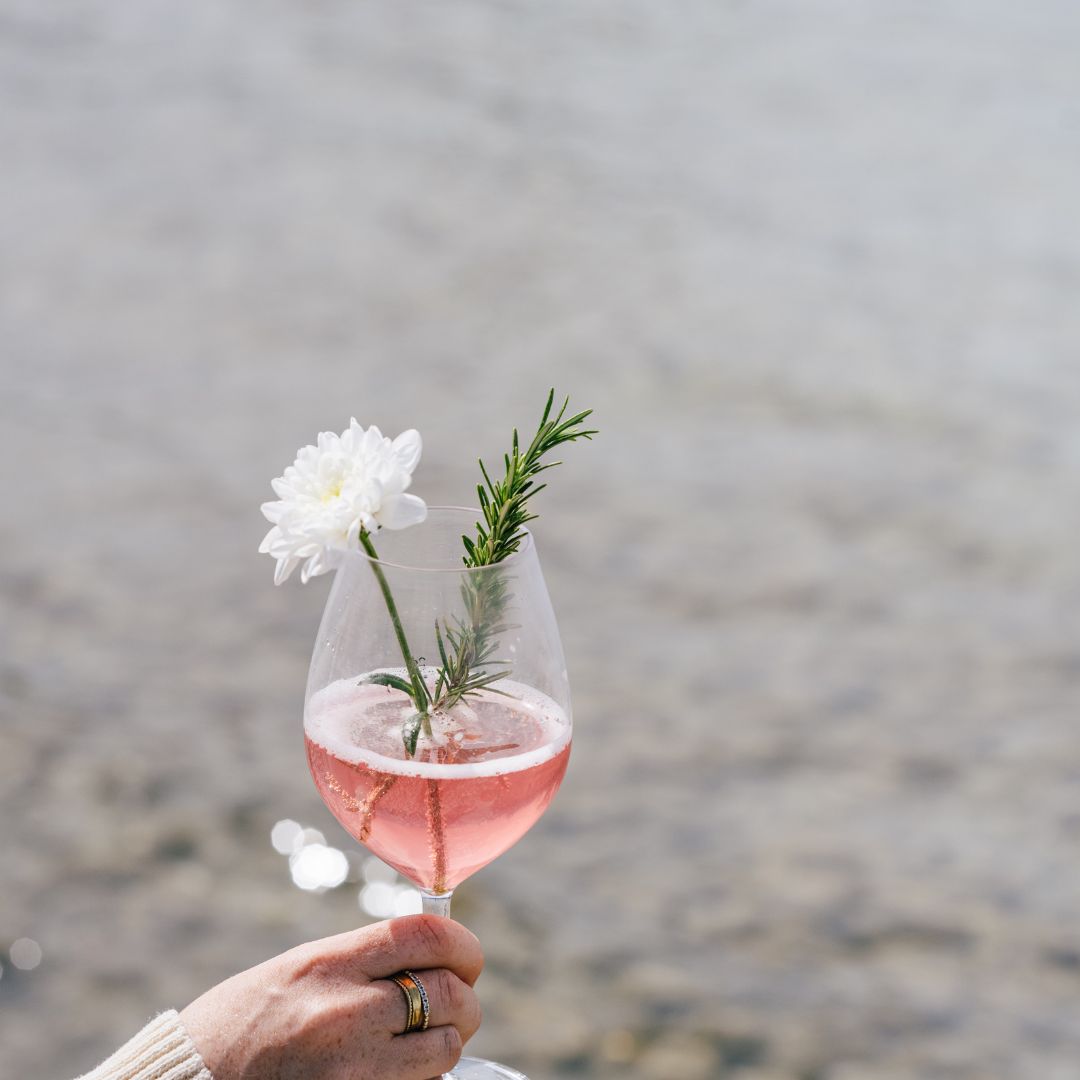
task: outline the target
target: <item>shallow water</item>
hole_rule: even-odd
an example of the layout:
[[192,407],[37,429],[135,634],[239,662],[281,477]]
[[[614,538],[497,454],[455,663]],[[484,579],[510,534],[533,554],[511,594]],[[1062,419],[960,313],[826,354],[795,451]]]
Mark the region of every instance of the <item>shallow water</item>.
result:
[[545,1076],[853,1080],[1073,1077],[1079,1055],[1080,748],[1075,721],[1080,675],[1080,314],[1080,152],[1075,135],[1080,19],[1074,5],[770,3],[353,5],[91,2],[0,1],[0,363],[0,477],[8,509],[0,528],[0,809],[7,833],[0,868],[0,1041],[5,1075],[75,1076],[158,1011],[283,948],[369,919],[357,900],[408,904],[374,871],[321,893],[299,889],[270,832],[282,818],[324,831],[323,870],[348,842],[318,801],[304,762],[300,716],[305,675],[327,582],[273,589],[257,506],[297,446],[354,415],[392,433],[416,425],[426,441],[415,490],[434,503],[469,501],[478,453],[497,461],[514,423],[526,431],[551,384],[598,410],[596,444],[568,449],[535,531],[569,659],[576,726],[571,771],[553,807],[529,837],[462,888],[455,909],[486,944],[485,1023],[474,1050]]

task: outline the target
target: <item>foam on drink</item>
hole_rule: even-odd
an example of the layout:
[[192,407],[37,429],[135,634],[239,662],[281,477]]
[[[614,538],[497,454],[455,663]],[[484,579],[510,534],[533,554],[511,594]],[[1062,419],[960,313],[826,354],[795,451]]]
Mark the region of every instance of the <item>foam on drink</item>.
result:
[[[571,727],[564,711],[551,699],[531,687],[509,680],[501,680],[496,687],[511,697],[481,692],[472,703],[462,703],[449,715],[432,715],[433,738],[422,738],[415,758],[406,757],[401,734],[404,721],[415,709],[402,692],[350,678],[339,680],[313,695],[305,712],[305,735],[342,760],[402,775],[444,778],[499,775],[539,764],[556,755],[571,738]],[[470,752],[469,759],[451,763],[424,759],[431,749],[446,746],[456,738],[469,738],[469,722],[476,723],[479,713],[501,714],[511,723],[503,725],[502,739],[489,720],[483,731],[483,743]],[[509,740],[517,744],[512,748],[506,747]]]

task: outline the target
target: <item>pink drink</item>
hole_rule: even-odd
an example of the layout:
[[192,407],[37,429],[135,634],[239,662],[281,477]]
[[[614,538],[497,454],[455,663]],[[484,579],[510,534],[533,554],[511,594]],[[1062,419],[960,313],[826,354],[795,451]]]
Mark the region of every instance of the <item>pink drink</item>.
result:
[[406,758],[401,735],[402,722],[413,710],[407,697],[399,691],[346,679],[333,684],[311,697],[305,717],[305,739],[311,772],[324,801],[346,830],[399,872],[428,891],[447,892],[512,846],[541,816],[561,783],[569,758],[571,730],[567,716],[552,700],[532,689],[505,679],[498,686],[514,697],[485,692],[470,697],[449,716],[433,716],[433,739],[421,734],[415,759]]

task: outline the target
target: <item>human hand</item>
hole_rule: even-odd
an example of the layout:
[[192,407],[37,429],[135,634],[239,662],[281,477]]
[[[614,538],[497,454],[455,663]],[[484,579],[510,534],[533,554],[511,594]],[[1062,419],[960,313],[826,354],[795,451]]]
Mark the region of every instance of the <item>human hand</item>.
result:
[[[475,935],[448,918],[410,915],[297,947],[215,986],[182,1011],[180,1018],[215,1080],[427,1080],[449,1070],[459,1060],[463,1045],[479,1027],[481,1013],[473,987],[484,963]],[[403,1034],[408,1013],[403,991],[387,977],[403,970],[411,971],[424,983],[431,1004],[428,1030]]]

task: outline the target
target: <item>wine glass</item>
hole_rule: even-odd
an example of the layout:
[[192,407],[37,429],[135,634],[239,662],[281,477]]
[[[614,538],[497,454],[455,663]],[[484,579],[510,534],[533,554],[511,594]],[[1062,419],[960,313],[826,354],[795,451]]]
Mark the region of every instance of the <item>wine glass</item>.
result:
[[[453,888],[519,840],[546,810],[566,771],[571,741],[571,713],[568,680],[556,622],[531,536],[526,532],[518,551],[492,567],[464,567],[462,537],[474,530],[480,511],[432,506],[424,524],[371,537],[379,555],[350,554],[336,572],[315,645],[305,696],[304,729],[309,765],[318,790],[332,813],[353,837],[419,887],[424,913],[448,916]],[[519,1072],[491,1062],[464,1057],[448,1076],[457,1080],[526,1080]],[[422,717],[416,708],[415,679],[433,706]]]

